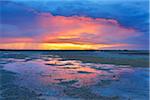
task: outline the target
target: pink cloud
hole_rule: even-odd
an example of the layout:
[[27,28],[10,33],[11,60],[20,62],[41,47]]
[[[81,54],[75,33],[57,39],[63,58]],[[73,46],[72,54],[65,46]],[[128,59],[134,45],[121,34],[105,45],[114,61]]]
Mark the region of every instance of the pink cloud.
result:
[[126,28],[120,25],[116,20],[112,19],[93,18],[87,17],[71,16],[73,17],[55,16],[54,16],[49,13],[45,13],[40,15],[39,22],[40,27],[46,30],[46,32],[42,34],[43,40],[42,38],[42,42],[55,43],[59,42],[70,43],[90,43],[88,44],[95,43],[111,43],[115,41],[124,41],[125,39],[139,35],[137,31],[133,29],[129,28]]
[[[39,14],[39,16],[37,20],[37,25],[42,31],[36,35],[31,37],[5,38],[0,38],[0,43],[1,48],[11,48],[18,49],[16,48],[25,49],[36,49],[86,49],[97,49],[118,48],[128,48],[135,47],[131,44],[126,43],[126,40],[131,37],[135,37],[139,35],[139,34],[136,30],[129,28],[124,27],[120,25],[118,21],[113,19],[95,18],[85,17],[73,16],[69,17],[61,16],[54,16],[49,13],[41,13],[43,14]],[[32,30],[37,30],[35,29],[30,28],[26,30]]]

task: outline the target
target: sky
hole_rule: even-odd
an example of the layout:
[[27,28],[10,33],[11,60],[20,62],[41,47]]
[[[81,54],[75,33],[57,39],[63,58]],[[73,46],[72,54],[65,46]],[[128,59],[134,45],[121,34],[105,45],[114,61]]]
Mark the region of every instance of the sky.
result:
[[148,50],[149,42],[149,21],[148,0],[0,0],[0,49],[23,49],[46,50],[92,50],[113,49]]

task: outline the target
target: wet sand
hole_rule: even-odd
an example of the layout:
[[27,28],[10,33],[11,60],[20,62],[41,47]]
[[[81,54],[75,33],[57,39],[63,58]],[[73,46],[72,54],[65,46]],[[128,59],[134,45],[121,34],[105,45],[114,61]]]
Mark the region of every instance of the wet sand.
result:
[[[0,99],[5,100],[148,100],[149,93],[148,89],[149,85],[148,86],[149,76],[149,66],[140,66],[142,63],[147,62],[147,55],[136,55],[129,58],[128,59],[136,60],[137,61],[142,59],[144,61],[136,67],[129,63],[123,64],[106,63],[102,62],[96,62],[93,60],[88,61],[80,60],[79,58],[73,59],[74,57],[78,56],[90,58],[95,57],[100,57],[104,54],[103,58],[117,58],[118,54],[106,53],[101,54],[97,52],[92,52],[88,51],[88,54],[86,51],[81,53],[80,51],[76,52],[71,52],[66,53],[62,52],[53,52],[37,51],[39,52],[29,51],[18,52],[12,51],[0,51],[0,71],[1,79],[0,91],[1,95]],[[124,54],[119,59],[127,59],[128,55],[129,54]],[[70,58],[71,54],[72,53],[72,58]]]

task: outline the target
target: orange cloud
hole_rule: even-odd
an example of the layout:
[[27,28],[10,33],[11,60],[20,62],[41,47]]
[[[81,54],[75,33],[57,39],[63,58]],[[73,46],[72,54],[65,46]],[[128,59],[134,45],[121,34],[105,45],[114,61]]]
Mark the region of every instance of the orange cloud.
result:
[[45,14],[40,14],[38,20],[38,25],[40,29],[44,30],[36,36],[31,37],[7,38],[0,38],[0,48],[3,49],[41,49],[48,50],[46,49],[55,50],[59,50],[57,49],[66,50],[76,50],[95,49],[99,49],[118,48],[129,48],[134,46],[125,42],[127,38],[132,37],[139,35],[136,30],[128,28],[126,28],[120,25],[116,20],[112,19],[95,18],[85,17],[74,16],[70,17],[60,16],[54,16],[49,13],[43,13]]
[[46,30],[48,30],[44,33],[43,34],[43,38],[42,42],[51,43],[80,43],[84,44],[91,43],[95,43],[99,44],[104,43],[111,43],[113,42],[128,39],[126,38],[136,36],[138,35],[136,31],[136,30],[123,27],[115,20],[111,19],[94,18],[86,17],[73,16],[71,17],[58,16],[54,16],[48,13],[44,14],[42,14],[39,19],[39,25]]

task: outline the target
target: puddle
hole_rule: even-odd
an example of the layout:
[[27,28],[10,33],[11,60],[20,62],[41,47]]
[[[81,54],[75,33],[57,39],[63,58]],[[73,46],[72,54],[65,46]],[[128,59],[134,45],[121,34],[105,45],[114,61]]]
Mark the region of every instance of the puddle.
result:
[[[95,98],[95,100],[99,100],[101,98],[108,100],[128,99],[136,98],[145,99],[148,97],[148,89],[144,87],[148,87],[148,68],[134,68],[130,66],[120,65],[103,64],[89,63],[84,63],[78,60],[66,60],[55,55],[55,56],[49,55],[51,56],[45,56],[43,55],[37,56],[37,59],[30,59],[34,57],[28,55],[28,58],[24,59],[18,59],[17,55],[17,59],[13,58],[1,58],[0,65],[4,67],[0,68],[2,69],[16,74],[17,76],[13,82],[17,87],[18,85],[19,91],[23,91],[20,95],[22,95],[28,91],[34,91],[32,95],[32,93],[29,94],[32,96],[38,96],[38,98],[44,98],[47,100],[49,100],[49,98],[54,98],[57,100],[59,96],[60,97],[65,99],[72,98],[72,99],[76,98],[80,100],[85,99],[91,98]],[[4,77],[7,77],[7,75],[3,73]],[[21,88],[19,87],[23,87],[23,90],[20,90]],[[15,93],[18,93],[18,91],[15,91]],[[9,92],[14,90],[9,90],[11,91],[6,91]],[[34,58],[36,58],[35,55]],[[6,95],[3,96],[6,97]]]

